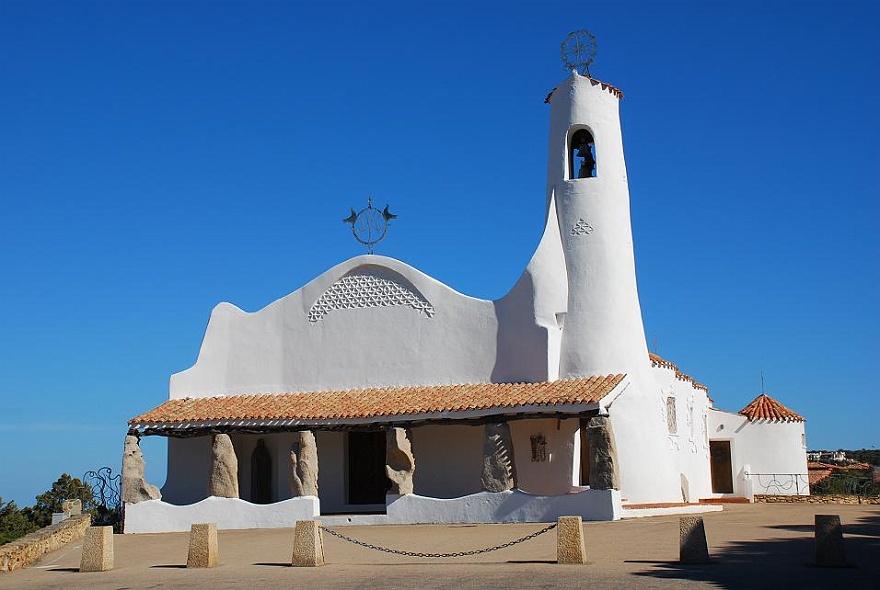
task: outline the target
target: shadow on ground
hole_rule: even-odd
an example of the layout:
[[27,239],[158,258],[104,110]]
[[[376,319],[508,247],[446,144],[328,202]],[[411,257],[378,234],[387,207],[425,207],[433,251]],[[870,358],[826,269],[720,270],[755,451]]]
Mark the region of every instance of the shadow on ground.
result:
[[654,567],[645,571],[635,572],[636,576],[709,582],[720,588],[845,588],[854,590],[860,588],[876,588],[880,574],[880,511],[844,527],[844,537],[849,566],[845,568],[824,568],[813,565],[815,548],[812,525],[779,526],[769,525],[764,528],[802,533],[798,537],[777,538],[731,542],[725,549],[712,551],[710,565],[682,565],[676,562],[635,562],[640,563],[653,563]]

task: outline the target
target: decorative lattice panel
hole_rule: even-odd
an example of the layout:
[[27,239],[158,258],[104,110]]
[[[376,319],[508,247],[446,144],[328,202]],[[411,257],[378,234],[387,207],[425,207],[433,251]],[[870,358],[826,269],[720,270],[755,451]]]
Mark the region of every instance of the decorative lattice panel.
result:
[[351,274],[343,277],[322,294],[309,310],[308,316],[309,322],[318,322],[328,313],[335,310],[396,306],[406,306],[421,312],[427,317],[433,317],[434,309],[431,304],[405,285],[386,278],[365,274]]
[[587,235],[593,232],[594,230],[592,226],[588,224],[585,220],[581,218],[577,222],[574,226],[570,231],[571,236],[578,236]]

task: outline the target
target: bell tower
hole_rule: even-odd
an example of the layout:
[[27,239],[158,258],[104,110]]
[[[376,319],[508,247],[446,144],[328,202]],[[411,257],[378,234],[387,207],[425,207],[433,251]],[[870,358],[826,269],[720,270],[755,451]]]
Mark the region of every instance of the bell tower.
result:
[[632,502],[681,501],[679,474],[667,440],[666,426],[659,405],[660,393],[651,373],[636,280],[628,185],[618,106],[624,94],[616,88],[591,77],[575,71],[546,98],[551,108],[547,193],[548,208],[555,206],[568,285],[568,298],[560,345],[559,378],[571,378],[620,373],[628,375],[629,387],[608,409],[617,440],[622,496]]
[[561,347],[560,378],[634,371],[634,364],[648,366],[648,353],[641,316],[635,272],[628,188],[618,108],[622,93],[616,88],[575,72],[546,98],[551,107],[550,152],[548,178],[548,201],[555,201],[568,279],[568,302]]

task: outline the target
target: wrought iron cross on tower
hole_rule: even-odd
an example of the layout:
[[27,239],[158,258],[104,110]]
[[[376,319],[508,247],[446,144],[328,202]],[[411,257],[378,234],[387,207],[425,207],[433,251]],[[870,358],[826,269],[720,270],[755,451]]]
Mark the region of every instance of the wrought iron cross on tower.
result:
[[390,213],[388,204],[381,212],[372,206],[372,197],[368,197],[368,207],[356,212],[352,207],[350,215],[342,221],[351,224],[351,231],[357,241],[367,246],[368,254],[372,254],[374,245],[386,237],[390,220],[397,218],[396,214]]
[[589,71],[589,67],[595,59],[597,48],[597,43],[595,37],[588,30],[578,30],[570,33],[565,39],[562,44],[561,51],[561,56],[566,70],[575,70],[579,73],[588,77],[592,77]]

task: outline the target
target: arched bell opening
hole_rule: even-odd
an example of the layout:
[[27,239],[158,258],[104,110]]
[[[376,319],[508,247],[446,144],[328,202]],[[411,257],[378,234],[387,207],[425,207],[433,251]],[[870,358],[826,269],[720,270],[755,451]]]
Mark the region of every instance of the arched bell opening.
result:
[[596,158],[594,138],[589,130],[584,128],[580,128],[571,133],[568,150],[568,180],[590,178],[596,176]]

